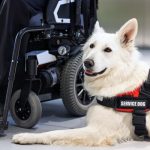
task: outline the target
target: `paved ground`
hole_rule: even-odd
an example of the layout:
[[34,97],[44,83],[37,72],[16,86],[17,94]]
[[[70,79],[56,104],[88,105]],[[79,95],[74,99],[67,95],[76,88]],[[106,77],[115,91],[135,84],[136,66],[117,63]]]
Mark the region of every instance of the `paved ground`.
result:
[[[124,149],[132,150],[137,149],[137,150],[141,149],[148,150],[150,149],[150,143],[148,142],[129,142],[115,146],[111,147],[100,148],[96,147],[97,148],[81,147],[64,147],[41,145],[30,145],[28,146],[16,145],[12,143],[11,142],[11,138],[14,134],[22,132],[41,132],[59,129],[63,129],[74,128],[85,126],[85,119],[84,117],[80,118],[74,118],[68,115],[61,101],[62,100],[54,100],[56,101],[47,102],[42,104],[43,106],[43,115],[39,123],[35,127],[34,129],[26,130],[28,129],[23,129],[16,127],[11,117],[9,117],[9,121],[10,123],[9,128],[6,132],[7,136],[0,138],[0,149],[3,150],[35,150],[39,149],[46,150],[52,149],[50,150],[65,150],[63,149],[72,150],[81,150],[79,149],[88,150],[92,150],[90,149],[97,150],[126,150]],[[144,54],[143,60],[144,58],[150,65],[150,50],[145,50],[141,52]]]

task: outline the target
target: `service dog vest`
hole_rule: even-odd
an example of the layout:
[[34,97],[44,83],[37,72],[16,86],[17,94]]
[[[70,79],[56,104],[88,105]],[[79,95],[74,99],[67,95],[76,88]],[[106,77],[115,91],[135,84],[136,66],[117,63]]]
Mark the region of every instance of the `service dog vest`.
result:
[[134,131],[136,135],[143,139],[150,140],[150,139],[148,136],[148,132],[146,126],[146,112],[150,110],[150,70],[149,73],[147,81],[144,82],[143,85],[139,87],[132,91],[125,93],[120,94],[115,97],[109,98],[103,98],[103,100],[101,100],[97,98],[97,103],[103,106],[107,107],[112,108],[116,111],[130,113],[132,113],[132,123],[135,128],[135,131]]
[[[141,86],[132,91],[125,93],[117,95],[117,97],[122,97],[127,96],[125,97],[129,96],[137,98],[139,97]],[[132,107],[137,106],[139,105],[139,102],[135,101],[135,102],[126,101],[122,101],[120,105],[122,106],[120,107],[127,107],[134,106]],[[125,108],[116,108],[117,111],[124,112],[132,112],[135,110],[133,109],[127,108],[129,109]]]

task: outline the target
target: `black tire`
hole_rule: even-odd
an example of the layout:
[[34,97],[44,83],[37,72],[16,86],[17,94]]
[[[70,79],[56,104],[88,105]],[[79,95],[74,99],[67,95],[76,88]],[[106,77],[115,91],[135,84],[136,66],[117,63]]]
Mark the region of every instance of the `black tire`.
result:
[[13,95],[11,101],[10,109],[11,115],[13,119],[17,125],[18,126],[24,128],[31,128],[36,125],[39,120],[41,117],[42,111],[42,107],[40,101],[40,100],[37,95],[33,92],[31,92],[29,93],[29,97],[27,102],[25,106],[25,109],[23,109],[21,108],[19,97],[20,99],[21,90],[17,90]]
[[[74,116],[82,116],[86,115],[88,108],[94,104],[95,104],[95,100],[94,98],[89,96],[87,92],[85,90],[83,86],[84,78],[84,74],[82,64],[82,52],[75,57],[72,57],[66,64],[63,69],[61,76],[60,89],[61,96],[64,104],[69,113]],[[79,91],[80,92],[83,91],[81,95],[79,95]],[[80,77],[80,73],[81,75],[81,80]],[[83,99],[84,101],[84,102],[82,101]]]

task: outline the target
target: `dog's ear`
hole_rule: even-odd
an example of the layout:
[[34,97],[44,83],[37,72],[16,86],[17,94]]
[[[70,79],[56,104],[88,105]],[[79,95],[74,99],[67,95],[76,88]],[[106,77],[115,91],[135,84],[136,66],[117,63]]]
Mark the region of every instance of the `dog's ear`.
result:
[[135,38],[137,34],[138,28],[138,24],[137,19],[134,18],[130,20],[123,25],[117,33],[118,34],[121,41],[121,44],[125,45],[123,46],[128,45],[134,43]]
[[103,28],[101,27],[100,26],[98,21],[96,21],[93,32],[94,33],[100,32],[104,33],[105,32]]

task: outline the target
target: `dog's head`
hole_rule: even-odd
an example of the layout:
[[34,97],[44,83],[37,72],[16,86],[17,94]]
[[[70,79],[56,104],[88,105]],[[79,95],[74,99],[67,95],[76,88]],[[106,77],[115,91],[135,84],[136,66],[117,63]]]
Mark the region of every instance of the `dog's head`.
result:
[[87,78],[94,78],[107,76],[111,71],[113,71],[117,72],[117,70],[125,72],[128,69],[127,73],[130,70],[132,62],[136,60],[138,53],[135,48],[134,45],[135,38],[137,34],[138,26],[137,20],[135,19],[131,19],[122,26],[119,31],[118,31],[114,34],[111,33],[107,33],[100,27],[98,22],[96,22],[95,27],[95,28],[92,35],[85,44],[83,48],[83,53],[84,51],[83,58],[83,62],[84,66],[85,74]]

